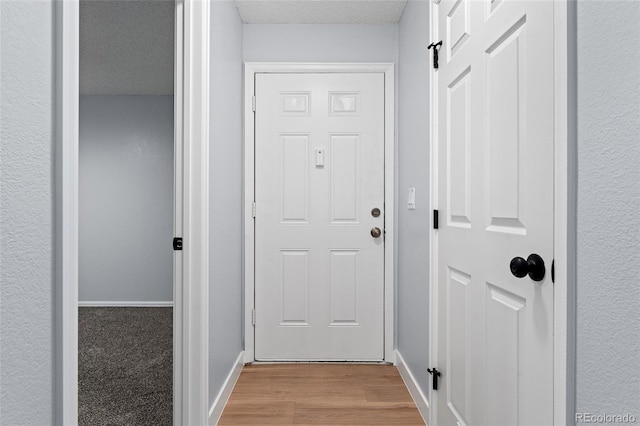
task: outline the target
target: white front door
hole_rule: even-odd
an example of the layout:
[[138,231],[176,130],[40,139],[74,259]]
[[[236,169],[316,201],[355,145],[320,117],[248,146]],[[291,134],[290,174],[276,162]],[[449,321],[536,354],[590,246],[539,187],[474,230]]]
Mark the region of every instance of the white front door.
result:
[[[438,390],[434,392],[437,426],[452,425],[553,425],[553,286],[551,275],[553,256],[554,75],[553,48],[553,1],[506,1],[443,0],[434,7],[443,44],[439,53],[439,68],[436,73],[438,104],[438,202],[440,217],[438,234],[437,333],[437,368],[441,373]],[[518,270],[522,273],[538,270],[525,261],[534,252],[546,263],[546,272],[538,282],[527,275],[518,279],[511,271],[512,258],[522,257]]]
[[255,230],[255,360],[383,360],[384,333],[384,73],[349,73],[289,74],[256,74],[255,155],[255,191],[256,209]]

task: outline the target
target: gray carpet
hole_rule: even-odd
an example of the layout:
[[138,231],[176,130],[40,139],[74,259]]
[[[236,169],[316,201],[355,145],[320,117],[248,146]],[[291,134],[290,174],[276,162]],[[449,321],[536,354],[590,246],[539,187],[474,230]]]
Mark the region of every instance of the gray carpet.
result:
[[79,383],[79,426],[118,425],[172,425],[172,354],[172,308],[95,308],[81,307],[79,311]]

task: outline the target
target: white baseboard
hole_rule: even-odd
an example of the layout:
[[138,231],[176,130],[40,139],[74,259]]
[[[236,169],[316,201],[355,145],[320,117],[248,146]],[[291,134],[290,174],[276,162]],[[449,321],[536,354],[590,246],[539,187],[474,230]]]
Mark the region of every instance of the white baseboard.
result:
[[241,351],[235,363],[210,409],[209,416],[209,420],[208,424],[211,426],[215,426],[219,421],[228,400],[239,377],[244,364],[243,361],[244,351]]
[[429,414],[429,403],[426,397],[418,385],[414,377],[400,353],[396,349],[396,366],[416,405],[425,423],[428,424]]
[[78,307],[173,307],[173,301],[78,301]]

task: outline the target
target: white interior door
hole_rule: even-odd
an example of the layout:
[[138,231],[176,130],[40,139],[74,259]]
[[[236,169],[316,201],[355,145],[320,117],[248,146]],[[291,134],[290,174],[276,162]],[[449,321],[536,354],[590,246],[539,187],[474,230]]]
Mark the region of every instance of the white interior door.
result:
[[[255,191],[256,209],[255,230],[255,360],[383,360],[384,333],[384,73],[354,73],[290,74],[256,74],[255,157]],[[380,229],[380,236],[372,236],[372,229]]]
[[[440,36],[443,40],[436,79],[438,96],[438,206],[440,213],[437,297],[437,367],[441,373],[438,390],[434,393],[437,425],[553,425],[553,285],[550,274],[553,257],[553,164],[554,124],[553,1],[501,1],[443,0],[435,8]],[[525,259],[532,253],[538,254],[546,264],[546,272],[539,282],[528,276],[518,278],[510,271],[511,260],[519,256]],[[521,271],[536,269],[523,262]]]

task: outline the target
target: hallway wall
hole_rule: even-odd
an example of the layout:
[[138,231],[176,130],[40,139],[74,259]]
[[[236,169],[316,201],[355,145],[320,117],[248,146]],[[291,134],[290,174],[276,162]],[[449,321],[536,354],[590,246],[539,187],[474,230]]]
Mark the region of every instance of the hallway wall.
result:
[[[397,348],[424,394],[428,395],[429,377],[427,372],[429,351],[428,337],[429,317],[429,187],[430,183],[429,130],[429,91],[428,82],[430,54],[425,48],[429,43],[429,1],[410,0],[407,4],[399,25],[398,108],[398,224],[398,267]],[[409,187],[416,187],[416,210],[407,210],[407,195]]]
[[397,25],[365,25],[299,24],[243,24],[244,38],[244,62],[397,62]]
[[211,70],[210,93],[210,221],[209,225],[210,237],[210,273],[209,306],[210,317],[209,330],[209,392],[210,404],[215,401],[242,348],[243,323],[242,292],[243,194],[242,190],[243,174],[243,141],[242,137],[243,119],[242,24],[233,1],[211,1],[211,39],[210,52]]
[[173,96],[80,96],[79,151],[79,303],[132,303],[159,302],[169,305],[173,300],[173,253],[171,243],[173,232],[174,144],[173,109]]
[[54,238],[55,200],[55,159],[54,34],[54,1],[0,1],[0,270],[0,425],[46,425],[54,423],[54,348],[55,242]]
[[630,413],[640,419],[640,289],[639,282],[640,273],[640,119],[640,1],[577,1],[577,150],[578,154],[577,223],[577,348],[576,411],[610,415]]

